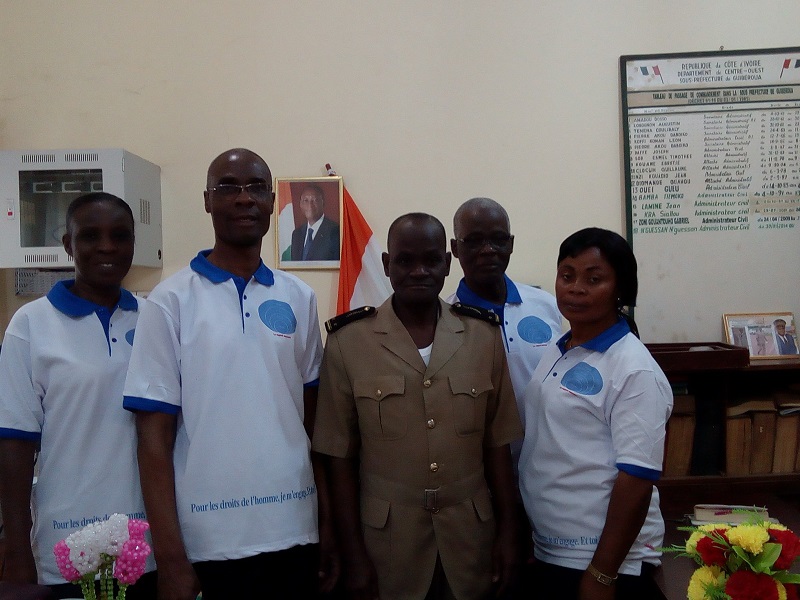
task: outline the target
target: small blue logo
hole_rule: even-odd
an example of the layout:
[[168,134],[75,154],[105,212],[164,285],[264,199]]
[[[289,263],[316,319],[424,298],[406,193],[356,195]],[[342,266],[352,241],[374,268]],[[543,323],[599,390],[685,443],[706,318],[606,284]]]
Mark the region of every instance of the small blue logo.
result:
[[549,325],[539,318],[534,316],[527,316],[518,323],[517,330],[520,337],[525,341],[532,344],[544,344],[549,342],[552,337],[552,331]]
[[135,329],[132,329],[127,332],[126,332],[124,338],[125,336],[126,341],[132,346],[134,341]]
[[576,393],[584,395],[594,395],[600,392],[603,387],[603,380],[599,371],[592,366],[584,362],[580,362],[566,372],[561,381],[561,385],[567,389]]
[[259,316],[263,323],[271,330],[278,333],[287,334],[291,334],[295,332],[297,324],[297,320],[290,305],[286,302],[275,300],[268,300],[261,304],[258,309]]

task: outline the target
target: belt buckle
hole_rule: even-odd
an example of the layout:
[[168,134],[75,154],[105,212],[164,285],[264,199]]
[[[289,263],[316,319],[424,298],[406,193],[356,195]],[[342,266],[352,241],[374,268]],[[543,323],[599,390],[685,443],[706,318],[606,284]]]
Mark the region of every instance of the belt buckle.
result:
[[424,502],[423,506],[425,510],[429,511],[435,514],[439,512],[439,509],[437,495],[438,488],[436,489],[424,489]]

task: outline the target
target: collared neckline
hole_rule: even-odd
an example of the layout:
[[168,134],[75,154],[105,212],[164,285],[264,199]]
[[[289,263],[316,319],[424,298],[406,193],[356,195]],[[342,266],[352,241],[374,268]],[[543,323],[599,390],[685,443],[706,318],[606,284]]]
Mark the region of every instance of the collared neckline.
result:
[[[599,352],[604,352],[616,342],[623,338],[631,331],[627,322],[623,317],[619,317],[618,321],[613,325],[595,337],[576,347],[580,347]],[[562,355],[567,351],[566,346],[567,341],[571,338],[571,329],[556,342],[560,350]]]
[[[200,251],[197,255],[190,263],[191,269],[214,283],[221,283],[230,279],[243,279],[211,263],[207,257],[211,253],[211,249]],[[274,273],[261,260],[259,266],[252,277],[259,283],[266,286],[270,286],[274,284]]]
[[119,301],[112,311],[105,307],[75,295],[70,289],[74,283],[74,279],[58,281],[47,294],[47,298],[56,309],[70,317],[79,317],[102,311],[113,313],[116,308],[129,311],[138,311],[138,303],[134,296],[127,290],[121,288]]
[[516,286],[508,276],[504,274],[504,279],[506,287],[506,296],[505,303],[501,304],[496,304],[486,300],[477,295],[466,283],[463,277],[459,283],[456,294],[461,303],[490,310],[502,315],[505,304],[519,304],[523,301]]

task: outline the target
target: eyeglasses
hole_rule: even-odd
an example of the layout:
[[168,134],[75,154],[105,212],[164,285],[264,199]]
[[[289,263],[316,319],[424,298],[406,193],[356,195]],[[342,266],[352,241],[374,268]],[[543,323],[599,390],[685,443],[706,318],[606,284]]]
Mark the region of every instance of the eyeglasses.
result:
[[476,235],[469,236],[465,238],[455,238],[457,242],[462,243],[468,250],[475,251],[482,249],[487,243],[493,249],[497,251],[507,250],[510,244],[513,239],[513,235],[497,233],[488,236]]
[[265,182],[254,182],[242,185],[226,183],[218,185],[214,187],[208,188],[208,191],[216,194],[220,197],[226,200],[232,200],[238,197],[245,190],[251,199],[258,201],[263,201],[269,198],[272,190],[270,185]]

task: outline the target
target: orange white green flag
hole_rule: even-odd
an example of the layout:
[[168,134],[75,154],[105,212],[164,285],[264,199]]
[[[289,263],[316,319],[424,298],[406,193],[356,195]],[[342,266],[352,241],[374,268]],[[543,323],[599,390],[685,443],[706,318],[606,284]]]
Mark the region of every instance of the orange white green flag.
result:
[[337,305],[338,314],[366,305],[379,306],[393,293],[389,281],[385,275],[381,259],[382,249],[376,237],[356,205],[346,186],[343,190],[342,220],[341,227],[342,242]]

